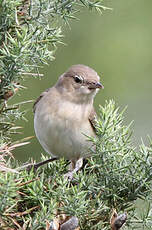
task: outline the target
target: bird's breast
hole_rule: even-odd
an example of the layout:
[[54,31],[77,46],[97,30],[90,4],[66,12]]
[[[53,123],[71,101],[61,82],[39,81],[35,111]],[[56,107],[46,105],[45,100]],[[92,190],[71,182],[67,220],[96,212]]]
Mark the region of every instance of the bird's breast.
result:
[[58,107],[58,109],[55,109],[47,111],[46,112],[45,107],[35,114],[34,122],[35,132],[38,139],[40,143],[47,152],[51,154],[59,157],[63,156],[68,159],[75,159],[87,154],[87,149],[91,146],[91,142],[88,141],[86,135],[91,136],[95,136],[91,126],[86,112],[87,110],[81,108],[81,106],[73,106],[61,104],[63,105]]

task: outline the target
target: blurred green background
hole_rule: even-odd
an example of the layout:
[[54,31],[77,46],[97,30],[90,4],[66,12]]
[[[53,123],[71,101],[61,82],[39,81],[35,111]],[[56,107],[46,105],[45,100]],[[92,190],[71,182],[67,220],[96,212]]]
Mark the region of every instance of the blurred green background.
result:
[[[105,100],[114,99],[121,108],[128,106],[127,112],[125,114],[125,123],[129,123],[130,121],[134,120],[133,128],[134,132],[133,142],[137,145],[141,142],[141,137],[146,141],[148,133],[152,137],[152,123],[151,119],[152,113],[152,25],[152,15],[151,11],[152,7],[152,0],[111,0],[102,2],[107,6],[114,9],[111,11],[106,11],[101,15],[94,11],[83,10],[76,15],[80,20],[73,20],[70,24],[71,30],[64,25],[64,32],[65,36],[62,41],[67,45],[60,45],[55,55],[56,59],[40,71],[45,74],[41,80],[30,77],[23,84],[29,88],[27,90],[23,90],[10,101],[14,103],[26,100],[36,99],[42,91],[51,86],[56,82],[58,78],[70,65],[79,63],[87,65],[95,69],[101,77],[101,81],[105,88],[97,96],[95,102],[96,111],[98,108],[98,104],[104,105]],[[32,156],[36,161],[44,151],[41,147],[36,138],[33,138],[30,144],[15,150],[15,155],[19,160],[26,161]],[[17,124],[23,126],[23,134],[15,137],[17,139],[34,135],[33,122],[32,104],[28,104],[25,108],[27,110],[26,117],[28,122],[22,121]]]

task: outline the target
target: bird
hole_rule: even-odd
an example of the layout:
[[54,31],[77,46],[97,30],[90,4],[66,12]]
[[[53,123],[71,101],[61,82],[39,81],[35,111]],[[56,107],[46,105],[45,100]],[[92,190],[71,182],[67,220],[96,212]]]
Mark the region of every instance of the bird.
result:
[[[34,115],[34,127],[36,136],[44,150],[51,155],[51,159],[64,157],[66,159],[71,161],[71,165],[70,169],[71,175],[80,169],[84,158],[88,157],[88,153],[90,148],[92,147],[92,143],[88,141],[88,137],[96,137],[95,124],[97,117],[93,104],[95,95],[99,90],[104,88],[100,82],[100,78],[96,71],[90,67],[82,64],[77,64],[72,66],[64,73],[60,76],[56,84],[42,93],[35,102],[33,107]],[[43,164],[42,162],[39,164]]]

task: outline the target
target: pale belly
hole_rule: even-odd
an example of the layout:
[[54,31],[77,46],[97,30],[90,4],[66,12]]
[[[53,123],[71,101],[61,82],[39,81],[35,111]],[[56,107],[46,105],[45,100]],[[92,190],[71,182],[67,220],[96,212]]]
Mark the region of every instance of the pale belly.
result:
[[95,135],[89,122],[89,120],[85,120],[87,121],[82,123],[81,119],[80,121],[76,120],[75,118],[71,120],[69,119],[64,119],[60,117],[56,117],[53,115],[44,115],[38,116],[40,115],[35,115],[34,122],[34,126],[36,135],[40,143],[45,150],[46,151],[53,156],[61,157],[65,157],[67,159],[77,159],[81,157],[84,157],[88,155],[88,149],[90,149],[92,145],[92,144],[85,135],[91,136]]

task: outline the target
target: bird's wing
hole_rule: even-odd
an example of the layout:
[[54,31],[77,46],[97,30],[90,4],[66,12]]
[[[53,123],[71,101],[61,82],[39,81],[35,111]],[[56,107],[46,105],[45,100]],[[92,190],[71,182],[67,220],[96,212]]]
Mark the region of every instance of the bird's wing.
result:
[[92,108],[92,110],[89,116],[89,121],[95,133],[97,133],[96,126],[97,115],[94,108]]
[[46,89],[44,92],[41,93],[39,97],[38,97],[33,105],[33,112],[35,113],[38,102],[48,93],[51,88]]

